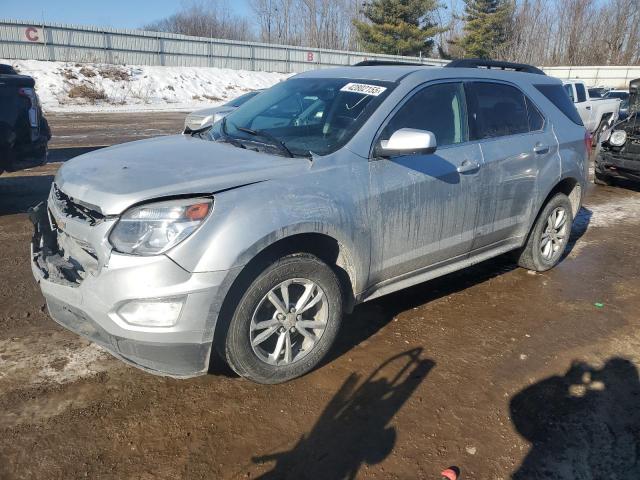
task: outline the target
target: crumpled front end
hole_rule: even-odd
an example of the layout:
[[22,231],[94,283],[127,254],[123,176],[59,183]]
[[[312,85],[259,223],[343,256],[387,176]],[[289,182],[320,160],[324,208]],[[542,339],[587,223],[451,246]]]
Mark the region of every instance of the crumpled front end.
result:
[[[229,278],[229,272],[190,273],[164,255],[145,257],[120,254],[112,250],[108,242],[108,233],[118,219],[102,215],[97,209],[69,197],[54,184],[49,199],[33,209],[30,214],[35,230],[31,246],[32,271],[40,286],[52,318],[64,327],[101,345],[115,356],[135,366],[154,373],[179,377],[186,377],[207,373],[214,330],[219,309]],[[177,306],[175,323],[159,326],[132,323],[129,315],[142,302],[150,310],[169,301]]]
[[640,122],[635,113],[632,117],[618,124],[614,127],[614,131],[624,130],[626,134],[626,140],[623,145],[617,146],[610,144],[612,132],[607,141],[603,142],[602,147],[595,161],[595,170],[598,175],[640,181]]

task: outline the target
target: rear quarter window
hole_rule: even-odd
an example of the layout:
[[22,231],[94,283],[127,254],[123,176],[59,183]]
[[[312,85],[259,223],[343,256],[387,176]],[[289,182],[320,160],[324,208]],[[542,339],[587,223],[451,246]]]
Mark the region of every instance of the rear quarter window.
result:
[[570,120],[577,125],[584,126],[582,121],[574,105],[563,86],[559,84],[542,84],[533,86],[548,99],[552,103]]

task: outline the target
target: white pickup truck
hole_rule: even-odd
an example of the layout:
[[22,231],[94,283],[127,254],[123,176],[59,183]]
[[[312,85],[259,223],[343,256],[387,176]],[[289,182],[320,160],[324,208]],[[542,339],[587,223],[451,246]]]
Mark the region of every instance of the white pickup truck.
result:
[[566,92],[574,103],[583,122],[586,128],[593,136],[593,144],[597,144],[600,134],[618,120],[620,105],[620,100],[615,98],[608,99],[600,98],[590,98],[587,88],[582,80],[564,80],[563,82]]

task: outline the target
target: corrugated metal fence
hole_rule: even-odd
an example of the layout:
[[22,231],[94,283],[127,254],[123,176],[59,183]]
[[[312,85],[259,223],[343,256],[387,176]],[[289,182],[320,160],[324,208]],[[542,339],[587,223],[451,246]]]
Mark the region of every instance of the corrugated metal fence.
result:
[[11,59],[21,59],[139,65],[184,66],[212,67],[290,73],[296,73],[319,68],[353,64],[367,59],[400,60],[436,65],[448,63],[442,60],[413,57],[395,56],[267,44],[195,37],[175,34],[119,29],[7,20],[0,20],[0,58]]
[[[321,49],[216,39],[146,31],[20,21],[12,20],[0,20],[0,58],[8,59],[62,61],[138,65],[184,66],[212,67],[290,73],[296,73],[314,69],[353,64],[368,59],[420,62],[429,65],[445,65],[446,60]],[[631,79],[640,78],[640,66],[589,66],[585,67],[542,67],[548,75],[564,79],[583,79],[588,85],[626,87]]]
[[543,69],[547,75],[563,79],[579,79],[584,81],[587,85],[594,86],[605,86],[617,88],[628,88],[629,82],[640,77],[640,66],[589,66],[569,67],[563,66],[561,67],[544,67]]

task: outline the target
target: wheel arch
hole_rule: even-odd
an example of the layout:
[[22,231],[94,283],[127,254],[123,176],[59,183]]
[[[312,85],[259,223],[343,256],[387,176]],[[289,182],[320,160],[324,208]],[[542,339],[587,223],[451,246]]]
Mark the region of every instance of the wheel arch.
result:
[[558,181],[549,191],[542,201],[538,206],[536,213],[529,223],[523,243],[526,244],[541,213],[550,200],[555,195],[558,193],[563,193],[568,197],[572,208],[572,214],[575,219],[581,205],[583,192],[583,187],[579,180],[571,176],[567,176]]
[[343,294],[343,306],[345,313],[350,313],[355,305],[355,287],[358,281],[351,252],[338,240],[327,234],[314,232],[306,232],[293,234],[279,239],[265,246],[246,263],[232,281],[220,306],[213,336],[214,348],[212,352],[222,352],[225,334],[235,310],[243,295],[251,283],[266,267],[279,258],[296,253],[315,255],[332,268],[339,280]]
[[538,211],[538,215],[554,195],[558,193],[563,193],[568,197],[572,207],[572,213],[575,218],[580,208],[582,200],[583,190],[581,183],[576,178],[570,177],[565,177],[557,183],[549,192],[540,206]]

